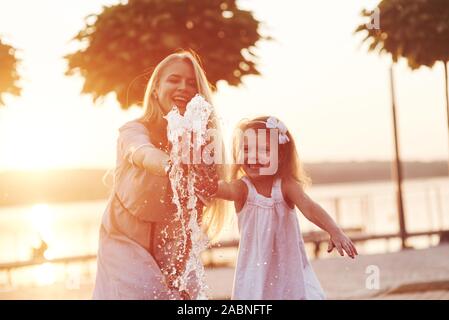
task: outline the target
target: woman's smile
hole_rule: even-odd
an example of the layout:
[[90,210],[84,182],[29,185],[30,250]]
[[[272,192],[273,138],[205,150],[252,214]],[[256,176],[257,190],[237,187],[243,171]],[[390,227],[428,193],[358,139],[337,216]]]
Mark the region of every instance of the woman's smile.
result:
[[177,107],[181,109],[185,109],[188,103],[191,99],[191,97],[184,95],[179,94],[174,96],[173,95],[172,101],[173,99],[173,104],[177,106]]

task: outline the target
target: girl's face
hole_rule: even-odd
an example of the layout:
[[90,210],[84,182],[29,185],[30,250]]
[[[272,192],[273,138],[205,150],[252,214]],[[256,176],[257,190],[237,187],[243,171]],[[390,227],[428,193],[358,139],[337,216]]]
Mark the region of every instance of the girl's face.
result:
[[[272,165],[275,160],[277,165],[278,159],[272,159],[273,156],[278,156],[277,151],[274,155],[275,150],[271,150],[270,139],[270,130],[266,130],[266,135],[265,140],[256,138],[256,141],[249,141],[246,135],[244,138],[244,162],[242,167],[248,177],[253,178],[259,178],[265,176],[263,175],[261,175],[261,168],[268,169]],[[264,174],[272,176],[277,172],[273,172],[272,174]]]
[[160,79],[156,91],[159,103],[164,114],[167,114],[175,104],[183,115],[187,104],[194,96],[198,92],[197,88],[195,75],[193,67],[188,61],[182,60],[175,60],[168,65],[167,65],[161,73]]

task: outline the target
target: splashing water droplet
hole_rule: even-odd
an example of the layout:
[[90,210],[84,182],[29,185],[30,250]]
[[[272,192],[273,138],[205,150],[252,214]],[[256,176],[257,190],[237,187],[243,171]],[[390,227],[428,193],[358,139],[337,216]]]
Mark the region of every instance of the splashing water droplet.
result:
[[171,168],[169,175],[173,196],[173,201],[177,209],[175,220],[180,222],[181,228],[181,249],[174,261],[186,262],[181,271],[176,265],[172,266],[171,276],[175,276],[172,282],[180,291],[184,290],[188,291],[189,283],[197,281],[199,289],[196,295],[197,299],[207,299],[206,293],[205,274],[200,255],[203,250],[207,247],[208,243],[198,222],[201,212],[197,213],[197,198],[194,187],[195,173],[191,167],[190,162],[185,163],[186,148],[190,161],[190,153],[198,150],[207,142],[207,126],[213,107],[198,93],[187,105],[183,117],[175,106],[165,117],[167,121],[167,137],[172,145],[170,154]]

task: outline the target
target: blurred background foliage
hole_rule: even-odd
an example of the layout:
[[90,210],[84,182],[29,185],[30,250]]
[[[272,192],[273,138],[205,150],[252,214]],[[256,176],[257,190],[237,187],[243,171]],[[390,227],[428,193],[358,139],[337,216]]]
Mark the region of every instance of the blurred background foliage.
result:
[[121,106],[125,109],[133,105],[141,105],[145,86],[154,67],[167,55],[179,49],[190,49],[198,53],[211,85],[215,87],[218,81],[223,80],[233,86],[239,86],[244,75],[258,75],[257,58],[254,49],[258,40],[270,38],[259,33],[260,22],[254,18],[252,12],[239,9],[235,0],[130,0],[126,3],[103,8],[101,14],[86,16],[84,28],[73,39],[81,44],[81,49],[66,56],[68,63],[67,75],[80,74],[84,79],[83,93],[92,95],[94,101],[114,92]]

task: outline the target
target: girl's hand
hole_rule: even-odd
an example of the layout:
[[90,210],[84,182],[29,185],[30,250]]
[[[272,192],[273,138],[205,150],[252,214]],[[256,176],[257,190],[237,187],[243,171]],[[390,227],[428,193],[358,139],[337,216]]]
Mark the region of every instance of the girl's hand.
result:
[[217,193],[218,189],[218,182],[219,178],[215,164],[210,165],[202,164],[196,164],[198,165],[193,165],[193,169],[196,175],[196,180],[194,186],[196,193],[201,196],[207,199],[211,198],[213,196]]
[[336,248],[340,255],[344,257],[344,251],[350,258],[354,259],[357,254],[358,256],[358,253],[355,246],[351,240],[341,231],[339,231],[334,234],[331,234],[330,237],[327,251],[330,252],[335,248]]

